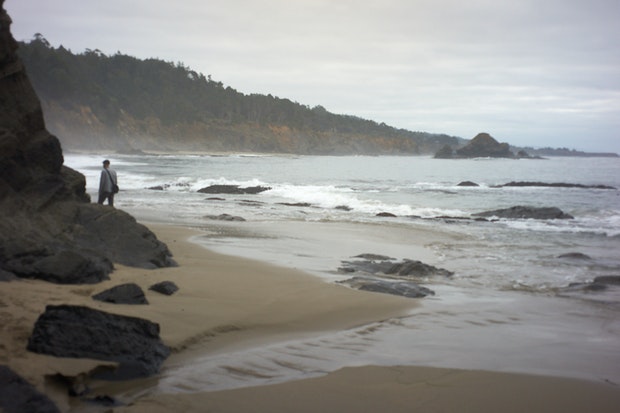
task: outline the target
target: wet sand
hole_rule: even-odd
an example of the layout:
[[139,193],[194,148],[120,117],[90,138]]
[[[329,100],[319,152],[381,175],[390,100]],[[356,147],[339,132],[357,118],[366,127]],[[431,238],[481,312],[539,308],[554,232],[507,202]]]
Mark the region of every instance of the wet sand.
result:
[[[25,347],[35,321],[47,304],[78,304],[116,313],[146,318],[160,324],[162,340],[174,350],[162,369],[190,363],[194,357],[233,351],[302,336],[316,332],[340,331],[405,314],[420,303],[404,298],[352,290],[346,287],[332,284],[296,270],[214,253],[187,240],[196,233],[184,228],[149,224],[160,239],[168,244],[180,267],[152,270],[144,270],[119,266],[108,281],[97,285],[79,286],[61,286],[31,280],[3,283],[0,298],[0,363],[8,365],[54,399],[63,411],[69,410],[69,399],[52,383],[44,380],[44,376],[59,373],[72,376],[104,362],[56,358],[26,352]],[[270,385],[186,394],[165,394],[147,391],[157,380],[108,385],[94,384],[95,391],[114,393],[130,405],[114,408],[114,412],[163,412],[176,411],[195,412],[362,411],[555,411],[575,412],[580,411],[615,412],[620,404],[620,386],[610,383],[526,375],[418,367],[390,367],[364,366],[341,369],[321,377]],[[91,295],[123,282],[135,282],[144,289],[150,306],[113,305],[91,300]],[[174,281],[181,289],[172,296],[164,296],[148,290],[149,286],[164,279]]]

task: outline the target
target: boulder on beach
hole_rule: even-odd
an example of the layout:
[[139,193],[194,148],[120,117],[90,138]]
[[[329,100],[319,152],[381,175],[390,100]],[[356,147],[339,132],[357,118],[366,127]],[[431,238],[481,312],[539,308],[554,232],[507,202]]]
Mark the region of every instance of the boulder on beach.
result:
[[129,304],[133,305],[140,304],[149,304],[141,287],[134,283],[126,283],[110,288],[92,296],[94,300],[117,304]]
[[111,380],[115,379],[122,380],[148,376],[157,373],[161,364],[170,355],[170,350],[162,342],[159,335],[159,325],[144,319],[113,314],[82,306],[64,305],[48,305],[45,311],[37,320],[27,346],[28,351],[60,357],[85,358],[117,362],[119,366],[116,371],[104,373],[99,378]]
[[149,290],[155,291],[162,294],[167,295],[171,295],[178,291],[180,289],[179,288],[174,282],[170,281],[163,281],[158,283],[157,283],[149,287]]

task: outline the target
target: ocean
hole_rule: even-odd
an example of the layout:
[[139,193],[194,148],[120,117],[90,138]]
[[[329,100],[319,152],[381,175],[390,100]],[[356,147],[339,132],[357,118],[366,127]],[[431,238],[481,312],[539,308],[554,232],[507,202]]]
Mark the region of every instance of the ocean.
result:
[[[420,261],[453,271],[453,277],[422,280],[422,284],[434,291],[406,316],[347,331],[334,332],[216,354],[193,361],[191,366],[176,366],[163,372],[158,388],[161,392],[214,390],[311,377],[345,366],[373,364],[386,365],[419,365],[531,373],[620,382],[620,285],[601,291],[566,288],[573,283],[589,283],[597,276],[620,276],[620,158],[584,158],[439,160],[429,157],[311,156],[261,155],[171,155],[65,154],[65,163],[87,177],[87,191],[95,202],[102,159],[108,158],[118,175],[120,190],[114,204],[144,222],[164,222],[200,229],[202,234],[193,240],[217,252],[242,256],[302,270],[335,284],[351,276],[337,271],[344,261],[364,252]],[[563,220],[503,219],[479,221],[470,218],[476,213],[520,205],[534,207],[556,207],[575,218]],[[203,194],[197,190],[215,184],[271,188],[258,194]],[[514,181],[579,184],[583,187],[496,187]],[[212,219],[223,214],[242,217],[245,221],[224,221]],[[559,257],[571,253],[586,254],[589,259]],[[252,374],[241,375],[230,372],[247,370],[251,365]],[[479,186],[458,186],[463,181],[472,181]],[[591,188],[601,184],[615,189]],[[428,242],[418,240],[431,233]],[[229,369],[233,364],[244,369]]]

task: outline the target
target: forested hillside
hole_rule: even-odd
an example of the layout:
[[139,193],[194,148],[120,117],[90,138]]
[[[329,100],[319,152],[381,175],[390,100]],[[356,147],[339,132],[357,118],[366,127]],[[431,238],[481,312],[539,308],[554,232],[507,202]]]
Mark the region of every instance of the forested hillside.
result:
[[332,114],[320,105],[312,108],[290,100],[269,95],[243,94],[185,66],[155,59],[142,60],[118,53],[109,57],[94,49],[77,55],[61,46],[54,48],[39,34],[30,43],[20,43],[19,53],[43,106],[48,129],[57,135],[66,150],[220,151],[265,152],[309,154],[431,154],[446,144],[457,146],[460,140],[451,136],[408,131],[352,116]]

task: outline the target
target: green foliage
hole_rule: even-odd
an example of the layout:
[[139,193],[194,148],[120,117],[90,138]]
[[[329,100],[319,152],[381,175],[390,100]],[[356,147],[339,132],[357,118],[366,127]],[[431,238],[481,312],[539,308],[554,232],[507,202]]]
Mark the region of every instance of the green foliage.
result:
[[156,59],[141,60],[118,52],[110,57],[97,50],[88,50],[80,54],[75,54],[61,46],[57,48],[53,47],[38,33],[30,43],[20,43],[19,54],[38,94],[43,100],[56,102],[65,108],[88,107],[98,119],[109,125],[118,123],[122,113],[139,120],[156,117],[164,126],[200,124],[232,125],[252,123],[261,126],[287,127],[298,131],[325,134],[351,135],[408,141],[414,141],[417,149],[431,151],[445,144],[457,145],[457,139],[451,136],[408,131],[357,117],[331,113],[321,106],[311,107],[270,95],[243,94],[185,66],[181,63],[175,64]]

